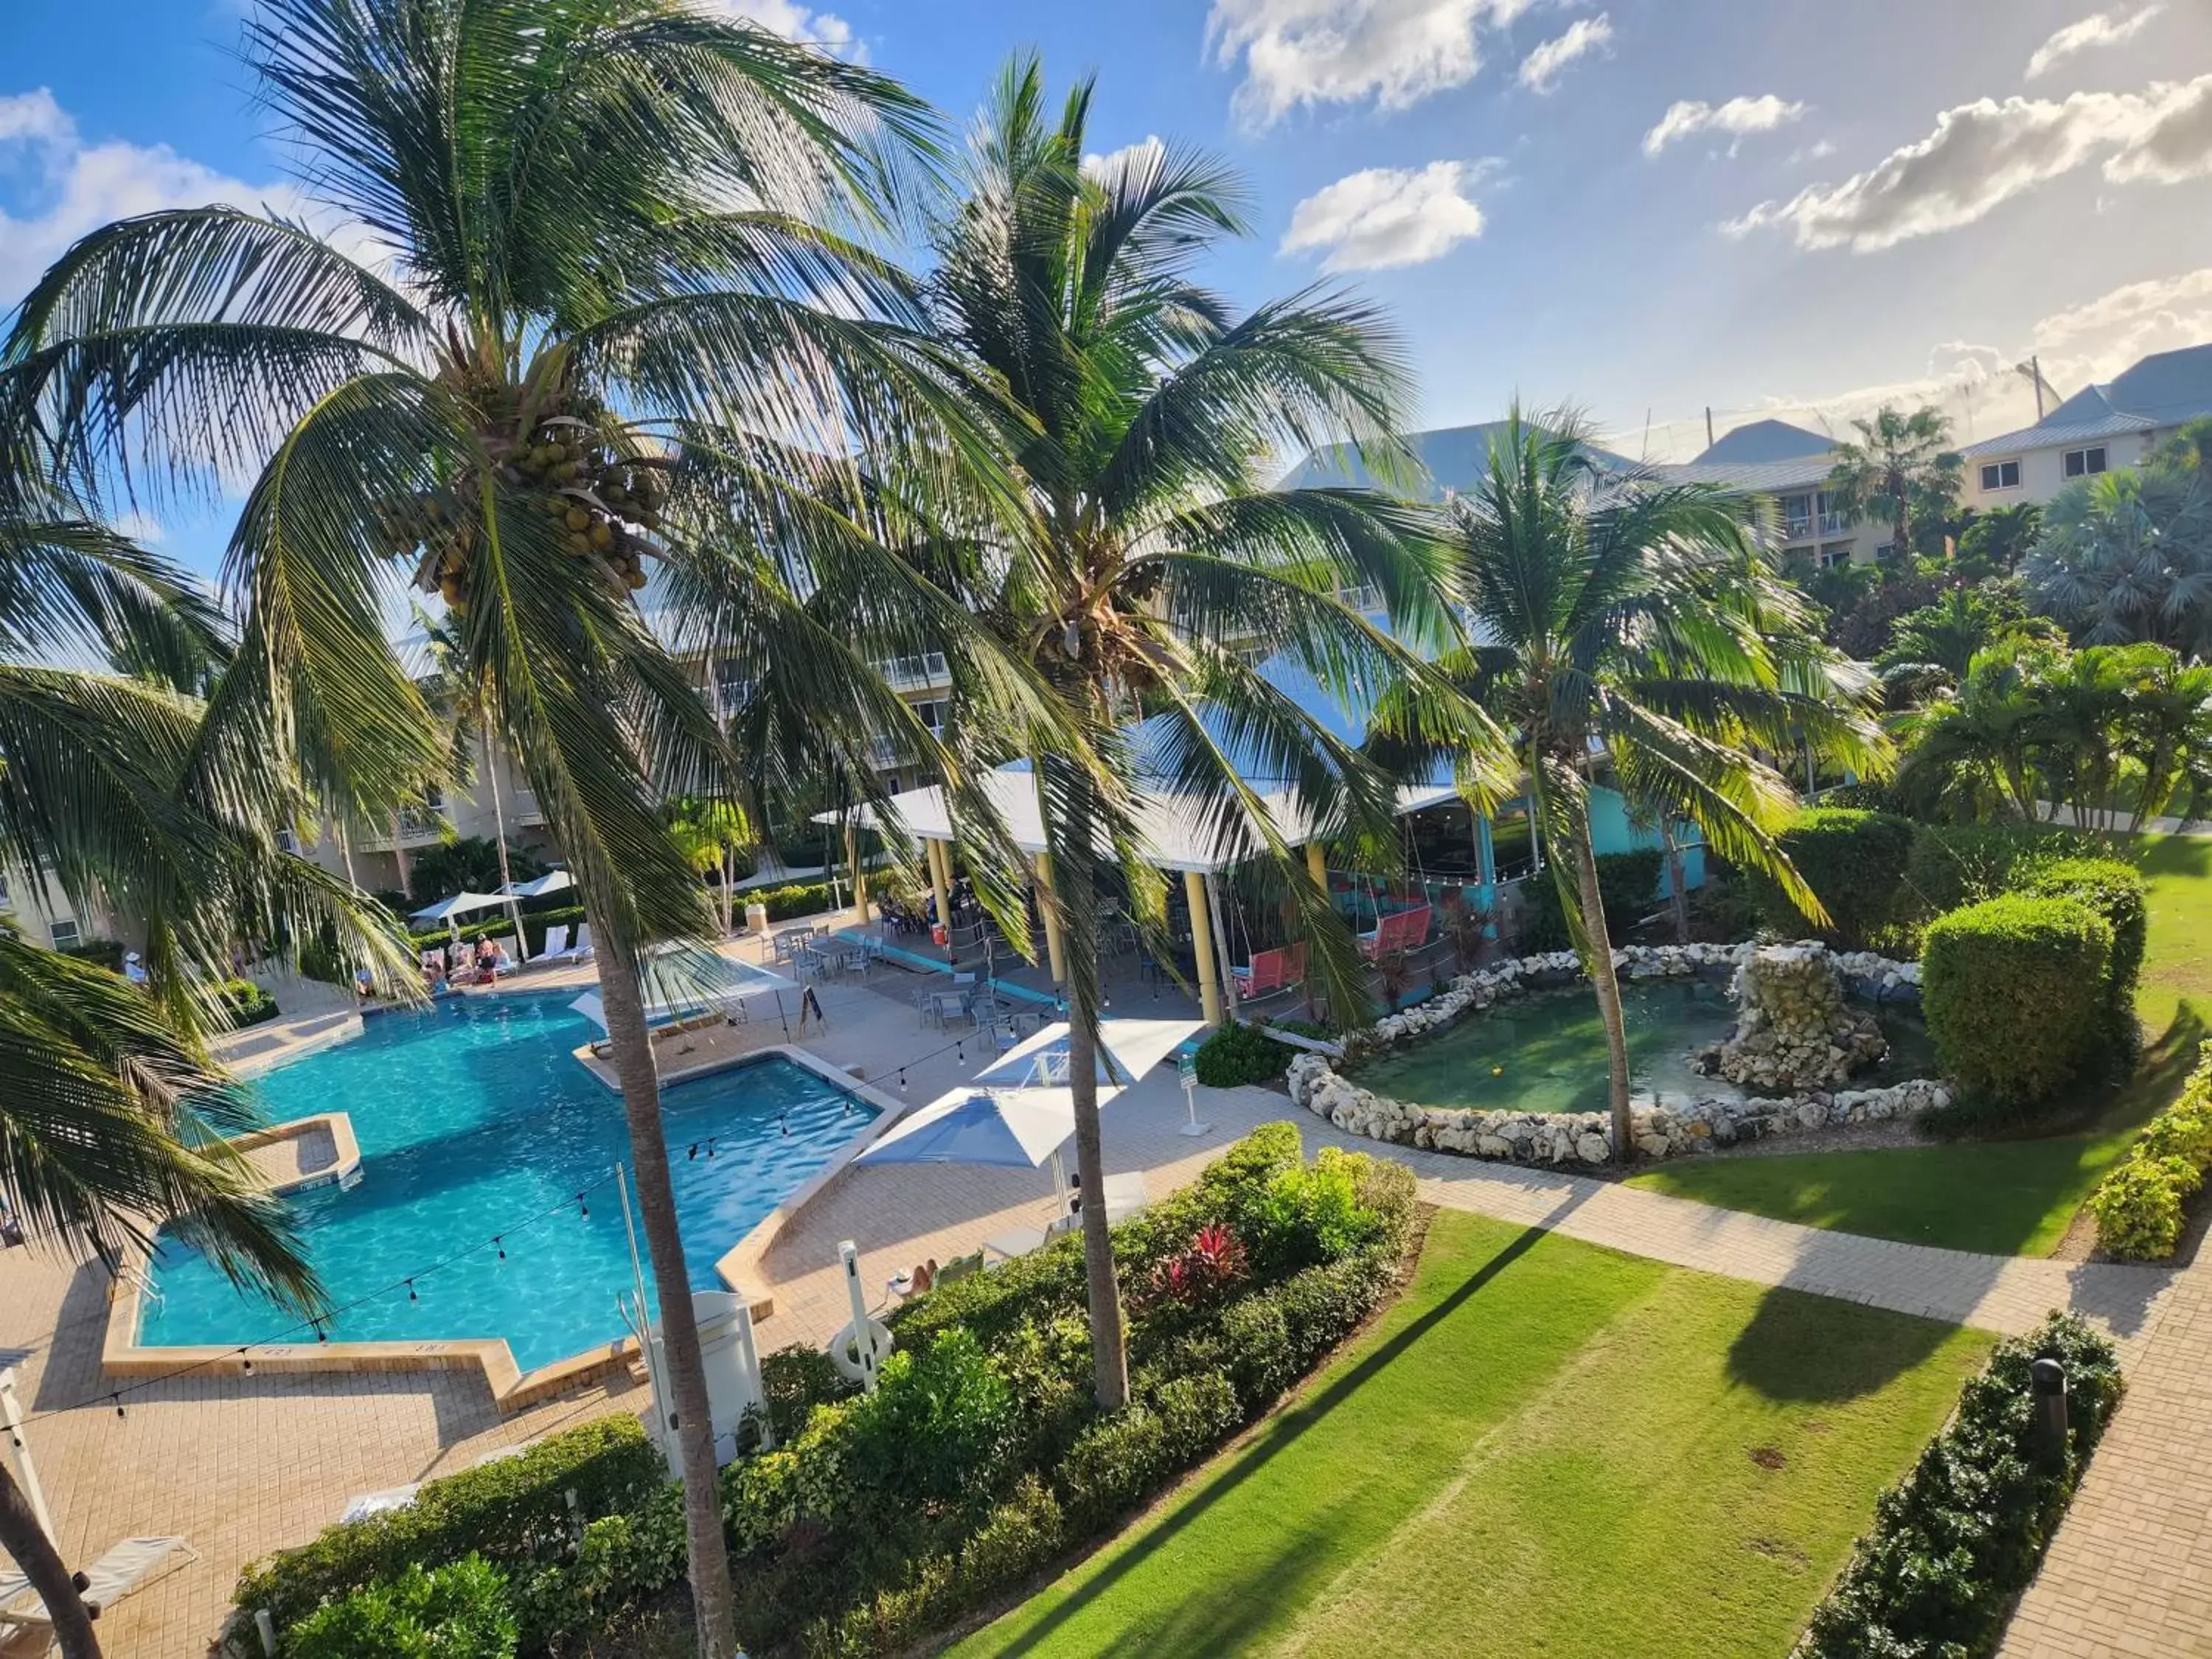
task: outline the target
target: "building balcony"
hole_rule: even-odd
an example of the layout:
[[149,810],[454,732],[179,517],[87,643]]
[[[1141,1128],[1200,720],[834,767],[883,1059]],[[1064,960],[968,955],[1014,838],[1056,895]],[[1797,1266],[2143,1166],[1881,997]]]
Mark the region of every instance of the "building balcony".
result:
[[1846,516],[1841,513],[1826,512],[1820,515],[1820,533],[1824,536],[1831,536],[1842,533],[1847,527]]
[[1808,515],[1786,517],[1783,522],[1783,535],[1784,542],[1794,542],[1810,539],[1814,534],[1812,517]]
[[943,653],[932,653],[880,661],[873,665],[893,690],[902,692],[933,689],[951,685],[951,678],[947,661]]

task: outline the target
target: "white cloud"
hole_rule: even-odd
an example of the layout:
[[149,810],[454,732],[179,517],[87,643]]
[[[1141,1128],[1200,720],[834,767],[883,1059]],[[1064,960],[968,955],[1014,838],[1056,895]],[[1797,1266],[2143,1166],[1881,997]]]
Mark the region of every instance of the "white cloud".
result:
[[0,162],[27,161],[42,209],[19,217],[0,210],[0,310],[23,295],[53,260],[84,234],[117,219],[171,208],[223,203],[252,210],[268,205],[288,215],[301,215],[308,205],[292,187],[278,184],[258,187],[222,174],[162,145],[146,147],[119,142],[86,145],[72,119],[45,88],[0,100]]
[[1972,224],[2008,200],[2104,156],[2103,174],[2110,182],[2174,182],[2212,173],[2212,75],[2185,83],[2155,82],[2141,94],[2075,93],[2061,102],[2012,96],[2000,102],[1986,98],[1941,112],[1930,136],[1894,151],[1872,167],[1836,185],[1814,185],[1785,203],[1764,202],[1722,228],[1732,236],[1786,226],[1802,247],[1879,251],[1906,240]]
[[1331,272],[1382,269],[1423,263],[1440,257],[1459,243],[1482,234],[1485,216],[1465,192],[1486,171],[1484,165],[1441,160],[1418,169],[1370,168],[1351,174],[1297,204],[1279,251],[1285,253],[1326,250],[1321,269]]
[[1207,18],[1207,41],[1224,67],[1243,60],[1246,74],[1233,99],[1237,115],[1249,125],[1264,128],[1302,105],[1373,101],[1385,110],[1401,109],[1473,79],[1480,69],[1478,28],[1505,27],[1534,0],[1213,0]]
[[2112,379],[2142,356],[2212,341],[2212,266],[2170,276],[2131,283],[2039,320],[2032,332],[2032,346],[2039,354],[2045,376],[2063,393]]
[[2165,9],[2162,3],[2154,3],[2129,15],[2122,16],[2116,12],[2097,12],[2056,31],[2034,52],[2026,69],[2026,79],[2035,80],[2069,56],[2096,47],[2119,45],[2131,39]]
[[815,46],[833,55],[858,62],[866,60],[865,46],[855,40],[851,25],[845,19],[829,12],[812,12],[793,0],[704,0],[706,11],[754,23],[783,38]]
[[1143,140],[1104,154],[1087,153],[1082,158],[1080,165],[1083,173],[1095,178],[1103,177],[1109,170],[1132,161],[1155,162],[1164,155],[1165,143],[1158,135],[1148,135]]
[[132,510],[114,520],[112,527],[117,533],[143,547],[155,547],[166,538],[165,528],[161,522],[143,510]]
[[1548,93],[1563,70],[1577,58],[1607,47],[1614,33],[1607,13],[1577,20],[1560,36],[1536,46],[1522,63],[1517,77],[1522,84],[1540,94]]
[[1773,94],[1734,97],[1717,106],[1700,100],[1680,100],[1671,105],[1659,122],[1646,133],[1642,146],[1645,155],[1655,158],[1674,142],[1706,131],[1723,132],[1740,141],[1744,136],[1771,131],[1802,118],[1808,106],[1802,102],[1786,101]]

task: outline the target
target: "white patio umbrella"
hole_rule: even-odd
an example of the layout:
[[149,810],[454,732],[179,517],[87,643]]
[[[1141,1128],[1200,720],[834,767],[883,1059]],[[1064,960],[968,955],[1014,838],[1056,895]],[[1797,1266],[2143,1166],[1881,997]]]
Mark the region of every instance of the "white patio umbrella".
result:
[[445,922],[454,935],[458,937],[459,916],[488,908],[496,908],[508,902],[502,895],[477,893],[465,890],[411,913],[409,920],[418,922]]
[[526,957],[526,931],[524,927],[520,905],[520,900],[568,890],[574,886],[573,877],[564,869],[555,869],[531,880],[520,883],[508,882],[500,890],[502,901],[507,904],[515,927],[518,953]]
[[[659,945],[649,951],[639,969],[640,987],[647,1020],[669,1018],[703,1007],[720,1007],[763,993],[775,994],[781,1017],[781,991],[799,988],[797,981],[761,966],[729,958],[702,947],[678,943]],[[591,990],[568,1005],[605,1030],[606,1023],[599,993]]]
[[1064,1208],[1066,1181],[1059,1149],[1074,1132],[1073,1108],[1064,1091],[1012,1089],[981,1090],[970,1085],[959,1086],[908,1116],[855,1159],[860,1164],[953,1164],[1036,1169],[1049,1159],[1053,1168],[1053,1194]]
[[[1199,1019],[1113,1018],[1100,1022],[1095,1070],[1102,1103],[1152,1069],[1205,1026]],[[978,1073],[974,1082],[988,1087],[1048,1088],[1065,1091],[1070,1081],[1069,1026],[1065,1021],[1047,1025]]]

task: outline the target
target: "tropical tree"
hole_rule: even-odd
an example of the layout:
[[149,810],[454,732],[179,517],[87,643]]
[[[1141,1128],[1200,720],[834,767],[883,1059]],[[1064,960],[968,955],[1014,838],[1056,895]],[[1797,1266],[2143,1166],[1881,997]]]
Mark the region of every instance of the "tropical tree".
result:
[[[1819,641],[1800,597],[1774,573],[1730,501],[1711,489],[1601,471],[1590,459],[1585,428],[1571,414],[1528,421],[1516,408],[1492,445],[1486,472],[1455,500],[1453,583],[1465,607],[1469,641],[1437,665],[1505,733],[1552,868],[1569,930],[1590,976],[1607,1033],[1613,1154],[1633,1157],[1628,1052],[1589,816],[1593,774],[1600,770],[1644,813],[1697,823],[1707,844],[1735,866],[1766,872],[1816,921],[1823,913],[1774,840],[1797,802],[1786,780],[1759,755],[1810,751],[1869,775],[1887,771],[1887,744],[1863,706],[1868,678]],[[1469,779],[1462,785],[1480,811],[1493,801]]]
[[[498,890],[505,892],[514,880],[486,684],[482,677],[474,674],[455,619],[432,616],[417,605],[415,617],[428,653],[432,673],[421,684],[426,702],[445,726],[447,756],[441,784],[468,787],[479,777],[485,782],[494,811],[494,846]],[[453,889],[424,892],[424,866],[427,862],[434,872],[444,861],[417,857],[410,894],[419,902],[429,903]]]
[[[1949,448],[1949,422],[1936,407],[1923,406],[1909,415],[1887,404],[1870,419],[1859,418],[1850,423],[1859,436],[1837,443],[1827,489],[1838,511],[1849,517],[1886,522],[1891,528],[1893,558],[1910,562],[1922,531],[1939,536],[1953,509],[1963,480],[1963,458]],[[1942,553],[1940,542],[1927,551]]]
[[[226,558],[244,616],[236,661],[213,698],[210,727],[231,750],[296,758],[317,798],[363,813],[392,809],[441,765],[437,721],[384,635],[381,603],[401,581],[440,596],[453,623],[459,674],[482,690],[487,724],[533,788],[588,908],[664,1335],[702,1655],[732,1653],[732,1604],[705,1393],[637,972],[656,941],[711,933],[701,885],[659,811],[666,794],[729,787],[730,758],[717,724],[635,600],[650,565],[714,599],[713,628],[755,682],[772,675],[807,708],[815,752],[859,763],[873,734],[929,735],[868,666],[869,658],[938,647],[966,618],[822,498],[823,479],[850,480],[863,457],[897,456],[909,495],[994,464],[940,349],[917,332],[910,284],[857,240],[906,188],[902,159],[930,139],[925,111],[885,76],[672,0],[266,0],[246,27],[246,51],[313,195],[368,240],[359,260],[298,222],[219,207],[150,214],[96,230],[67,252],[22,304],[0,364],[0,429],[34,433],[73,476],[112,494],[252,483]],[[823,630],[802,596],[819,590],[867,592],[842,633]]]
[[736,855],[756,845],[757,837],[744,810],[732,799],[688,794],[671,800],[663,809],[671,833],[690,866],[701,875],[714,874],[718,877],[714,888],[717,925],[726,935],[732,928]]
[[1908,613],[1897,620],[1889,642],[1873,661],[1893,695],[1910,702],[1963,680],[1974,657],[2008,635],[2050,641],[2060,633],[2050,618],[2031,615],[2015,584],[1984,583],[1975,586],[1952,588],[1935,603]]
[[[143,989],[100,966],[36,945],[0,917],[0,1201],[33,1247],[88,1255],[117,1273],[149,1250],[156,1226],[202,1250],[240,1287],[311,1313],[322,1297],[287,1206],[267,1194],[227,1139],[258,1124],[250,1104],[209,1058],[202,1035],[226,1016],[214,988],[228,972],[230,945],[241,925],[272,934],[325,930],[394,973],[404,963],[386,919],[304,862],[278,852],[267,822],[222,816],[250,799],[203,730],[198,701],[175,687],[206,685],[228,655],[220,619],[191,579],[96,522],[18,446],[0,447],[0,866],[62,895],[79,915],[104,903],[143,922],[152,978]],[[99,1651],[68,1570],[0,1462],[0,1541],[46,1601],[64,1652],[76,1659]],[[135,671],[128,678],[50,666],[66,658],[110,660]]]
[[2047,730],[2041,688],[2045,668],[2063,649],[2014,635],[1998,640],[1973,656],[1955,692],[1939,696],[1897,719],[1894,733],[1901,754],[1895,785],[1925,815],[1975,819],[2009,814],[2030,819],[2039,817],[2037,764]]
[[2039,504],[2025,502],[2001,507],[1966,513],[1958,537],[1956,556],[1960,572],[1970,580],[2012,575],[2039,532],[2043,510]]
[[[1212,158],[1176,144],[1147,144],[1099,161],[1085,158],[1094,87],[1080,81],[1054,113],[1036,59],[1010,61],[975,125],[957,196],[935,214],[929,309],[940,338],[987,369],[1012,404],[1018,495],[981,501],[909,549],[915,560],[946,573],[1015,654],[1049,686],[1089,757],[1025,744],[1050,861],[1040,890],[1062,933],[1096,1391],[1102,1408],[1118,1408],[1128,1395],[1121,1305],[1107,1230],[1094,1053],[1102,1000],[1097,895],[1115,871],[1144,927],[1160,926],[1165,888],[1135,827],[1135,780],[1186,797],[1226,859],[1255,855],[1270,861],[1310,943],[1310,964],[1340,1012],[1366,1006],[1364,969],[1345,926],[1262,806],[1261,795],[1281,791],[1340,834],[1387,838],[1395,796],[1388,778],[1255,665],[1280,653],[1341,691],[1423,673],[1413,654],[1337,599],[1345,587],[1371,583],[1408,629],[1443,628],[1419,510],[1361,489],[1270,488],[1275,453],[1349,434],[1378,467],[1403,462],[1395,435],[1406,386],[1400,346],[1372,307],[1335,292],[1310,290],[1243,314],[1189,275],[1202,253],[1246,227],[1242,185]],[[1146,714],[1141,753],[1122,723]],[[956,695],[954,727],[977,724]]]
[[2166,645],[2187,656],[2212,659],[2212,474],[2168,459],[2075,482],[2049,503],[2037,542],[2023,563],[2022,573],[2039,605],[2067,625],[2079,642],[2093,645],[2147,642]]

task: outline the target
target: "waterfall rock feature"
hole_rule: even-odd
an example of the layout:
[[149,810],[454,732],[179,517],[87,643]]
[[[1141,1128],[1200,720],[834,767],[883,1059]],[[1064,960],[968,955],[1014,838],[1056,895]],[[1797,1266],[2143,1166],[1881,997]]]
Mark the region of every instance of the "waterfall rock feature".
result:
[[1758,1095],[1773,1096],[1831,1089],[1887,1056],[1887,1044],[1875,1018],[1846,1006],[1838,964],[1823,945],[1809,943],[1761,946],[1739,964],[1730,988],[1742,1012],[1732,1036],[1698,1055],[1698,1066]]

